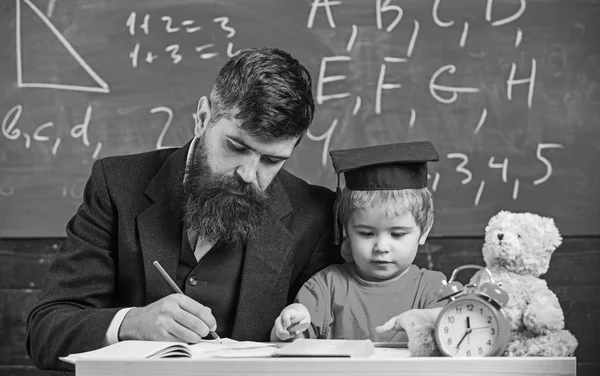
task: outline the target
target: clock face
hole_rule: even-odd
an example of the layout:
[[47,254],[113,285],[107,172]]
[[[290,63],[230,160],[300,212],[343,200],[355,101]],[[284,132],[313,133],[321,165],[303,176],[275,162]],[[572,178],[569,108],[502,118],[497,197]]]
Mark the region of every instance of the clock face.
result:
[[436,334],[440,349],[448,355],[462,357],[480,357],[493,355],[499,345],[500,327],[496,310],[486,302],[477,299],[468,298],[464,299],[458,299],[449,303],[441,313],[436,326]]

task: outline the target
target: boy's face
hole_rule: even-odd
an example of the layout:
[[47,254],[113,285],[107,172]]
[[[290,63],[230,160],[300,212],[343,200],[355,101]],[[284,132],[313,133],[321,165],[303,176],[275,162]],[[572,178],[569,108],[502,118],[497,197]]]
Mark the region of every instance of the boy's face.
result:
[[395,210],[398,215],[389,212],[383,204],[374,207],[356,211],[351,214],[347,227],[347,233],[354,261],[357,267],[357,271],[363,279],[371,281],[387,280],[398,276],[408,268],[414,261],[418,248],[419,242],[425,240],[428,234],[422,234],[411,212],[403,208],[399,208]]

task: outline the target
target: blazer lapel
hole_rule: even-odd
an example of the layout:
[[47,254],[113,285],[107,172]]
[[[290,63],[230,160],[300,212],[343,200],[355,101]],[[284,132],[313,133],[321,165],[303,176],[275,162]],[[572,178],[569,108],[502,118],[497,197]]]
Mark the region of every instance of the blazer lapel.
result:
[[183,189],[182,185],[189,144],[177,150],[169,156],[157,174],[149,184],[145,192],[151,203],[137,218],[137,223],[144,265],[145,281],[146,303],[155,301],[174,292],[170,286],[152,264],[157,260],[174,281],[181,247],[181,236],[183,229],[183,224],[180,213]]
[[271,214],[268,219],[247,242],[239,297],[232,337],[242,339],[254,339],[255,328],[265,324],[260,322],[261,318],[270,317],[271,306],[269,302],[269,297],[273,288],[287,265],[285,261],[289,259],[293,239],[290,233],[280,220],[291,212],[292,208],[285,190],[279,179],[275,179],[270,189],[270,208]]

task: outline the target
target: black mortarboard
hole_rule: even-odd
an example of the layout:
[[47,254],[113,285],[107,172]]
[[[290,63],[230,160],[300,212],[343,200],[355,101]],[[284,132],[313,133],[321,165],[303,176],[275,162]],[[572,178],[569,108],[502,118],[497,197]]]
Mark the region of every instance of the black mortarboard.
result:
[[[344,173],[346,188],[353,190],[390,190],[417,189],[426,187],[428,178],[427,167],[427,161],[439,161],[439,156],[432,143],[428,141],[400,143],[380,145],[358,148],[330,151],[334,169],[338,177],[338,196],[340,192],[339,183],[339,174]],[[338,222],[337,204],[335,208],[336,242],[341,236],[341,227]]]
[[336,174],[344,173],[346,188],[353,190],[394,190],[423,188],[427,186],[427,161],[439,161],[439,156],[432,143],[427,141],[413,142],[379,145],[359,148],[331,151],[330,153]]

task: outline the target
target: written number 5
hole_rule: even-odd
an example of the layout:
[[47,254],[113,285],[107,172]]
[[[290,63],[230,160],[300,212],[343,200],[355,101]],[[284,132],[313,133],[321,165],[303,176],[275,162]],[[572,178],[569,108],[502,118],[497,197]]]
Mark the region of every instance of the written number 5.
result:
[[558,144],[538,144],[537,150],[536,152],[536,156],[547,168],[546,174],[542,177],[538,179],[533,182],[534,185],[538,185],[548,180],[552,173],[552,166],[550,162],[546,158],[541,155],[543,149],[554,148],[562,148],[565,146]]

